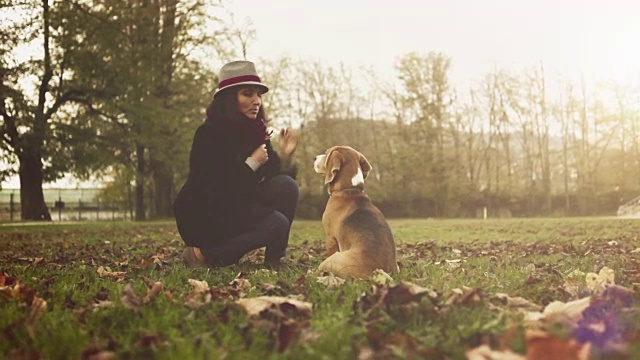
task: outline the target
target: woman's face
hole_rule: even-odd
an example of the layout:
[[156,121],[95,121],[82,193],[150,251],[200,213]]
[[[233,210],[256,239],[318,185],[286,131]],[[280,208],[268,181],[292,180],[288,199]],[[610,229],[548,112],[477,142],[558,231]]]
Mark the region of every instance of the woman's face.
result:
[[261,105],[261,98],[263,90],[257,86],[241,86],[237,91],[237,99],[238,111],[245,116],[252,119],[256,119]]

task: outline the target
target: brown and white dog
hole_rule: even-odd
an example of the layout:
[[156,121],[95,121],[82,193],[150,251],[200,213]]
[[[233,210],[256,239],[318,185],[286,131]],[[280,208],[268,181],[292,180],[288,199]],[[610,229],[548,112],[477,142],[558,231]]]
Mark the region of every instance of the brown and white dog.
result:
[[326,238],[325,243],[328,256],[319,266],[319,270],[328,271],[337,276],[367,278],[377,269],[381,269],[388,273],[398,273],[395,243],[391,230],[381,211],[372,203],[369,197],[364,191],[364,181],[372,167],[363,154],[348,146],[334,146],[327,150],[325,154],[315,156],[314,169],[317,173],[325,175],[325,185],[330,196],[322,217],[322,222]]

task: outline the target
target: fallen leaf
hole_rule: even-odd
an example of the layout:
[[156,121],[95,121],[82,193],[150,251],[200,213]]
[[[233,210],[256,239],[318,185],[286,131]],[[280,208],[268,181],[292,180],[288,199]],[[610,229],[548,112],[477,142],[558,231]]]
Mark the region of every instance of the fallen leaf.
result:
[[[444,262],[445,263],[451,265],[459,264],[460,263],[465,261],[461,259],[453,259],[449,260],[445,259]],[[434,263],[435,265],[439,265],[443,262],[439,261]]]
[[148,289],[147,293],[143,301],[144,304],[150,303],[152,301],[160,294],[163,288],[163,286],[161,282],[155,282],[152,286],[152,287]]
[[525,320],[530,322],[529,326],[540,326],[542,321],[552,324],[561,323],[573,327],[580,319],[584,310],[588,308],[591,299],[589,296],[581,299],[565,303],[560,301],[554,301],[547,305],[542,312],[530,312],[525,315]]
[[382,269],[376,269],[371,276],[371,280],[375,283],[379,284],[380,285],[388,285],[393,284],[394,281],[392,277]]
[[7,273],[3,272],[1,273],[0,274],[0,288],[5,287],[5,285],[9,285],[12,281],[11,279],[12,279]]
[[126,272],[116,272],[108,271],[102,266],[100,266],[97,270],[100,278],[104,277],[111,278],[117,281],[123,281],[126,274]]
[[158,346],[159,345],[163,345],[167,342],[166,341],[162,335],[160,335],[153,333],[148,333],[144,335],[143,334],[142,338],[137,341],[136,340],[135,346],[139,348],[154,348]]
[[565,277],[565,281],[563,285],[563,289],[574,298],[579,298],[582,293],[586,291],[586,284],[584,280],[586,275],[585,273],[581,271],[576,269],[571,272]]
[[418,301],[422,296],[427,295],[431,298],[437,298],[437,293],[429,288],[423,287],[407,281],[402,281],[399,285],[395,286],[390,289],[401,289],[407,292],[411,297],[411,301]]
[[136,312],[140,311],[140,308],[142,304],[141,300],[135,292],[130,284],[126,284],[123,289],[121,299],[123,306],[127,308]]
[[92,354],[89,354],[83,357],[81,357],[81,359],[86,360],[110,360],[117,359],[115,352],[111,351],[99,351]]
[[450,306],[455,304],[466,305],[470,303],[474,303],[482,301],[482,294],[481,289],[477,288],[471,288],[464,286],[462,290],[457,288],[452,290],[452,295],[445,301],[445,305]]
[[466,351],[465,354],[467,360],[530,360],[523,356],[513,352],[509,350],[500,351],[496,350],[492,350],[488,345],[485,344],[478,347]]
[[29,314],[25,322],[25,323],[29,336],[33,339],[35,338],[35,334],[34,329],[36,321],[47,308],[47,302],[39,297],[35,297],[31,304],[31,309]]
[[280,323],[277,330],[277,343],[276,347],[279,352],[282,352],[298,340],[302,327],[307,327],[309,323],[303,323],[295,321],[291,319],[283,319]]
[[365,317],[374,319],[383,314],[397,320],[405,320],[414,316],[420,305],[421,300],[424,296],[428,296],[432,299],[437,298],[437,293],[431,290],[403,280],[400,284],[389,287],[381,285],[373,285],[370,291],[366,292],[359,297],[354,304],[354,310],[363,313]]
[[188,282],[193,288],[191,292],[185,295],[184,305],[191,309],[195,309],[200,307],[205,304],[210,302],[212,297],[211,290],[207,282],[194,279],[188,279]]
[[193,279],[188,279],[188,283],[193,286],[193,290],[199,292],[204,292],[209,290],[209,286],[207,282]]
[[145,259],[141,260],[140,265],[141,269],[146,269],[149,265],[154,264],[158,267],[162,267],[162,266],[167,263],[163,260],[165,255],[161,254],[157,254]]
[[543,332],[535,331],[528,331],[525,335],[525,340],[527,347],[526,360],[586,360],[590,358],[591,347],[590,343],[581,344],[573,339],[559,339]]
[[109,291],[107,288],[103,287],[101,287],[101,288],[96,294],[95,299],[98,301],[102,301],[107,300],[109,295]]
[[306,316],[310,316],[312,311],[312,305],[311,303],[285,297],[269,296],[261,296],[259,297],[240,299],[235,302],[242,307],[246,311],[249,316],[254,316],[259,314],[263,311],[272,307],[273,306],[290,305],[299,313]]
[[79,354],[78,360],[112,360],[117,358],[115,352],[113,351],[115,346],[111,341],[100,341],[94,338],[93,342]]
[[494,298],[499,300],[505,304],[510,308],[514,308],[518,310],[527,310],[538,311],[542,310],[542,306],[531,302],[528,300],[521,297],[512,297],[507,294],[501,293],[497,293]]
[[536,271],[536,267],[535,264],[528,264],[525,268],[526,272],[529,274],[531,274],[535,272]]
[[319,276],[316,281],[321,284],[325,285],[327,289],[332,289],[337,287],[345,283],[345,280],[339,277],[337,277],[331,273],[327,273],[329,274],[325,276]]
[[593,296],[588,308],[583,313],[581,318],[576,327],[572,332],[572,336],[578,341],[583,343],[587,342],[591,344],[601,352],[605,353],[610,352],[622,354],[627,351],[629,341],[625,339],[625,333],[634,331],[629,323],[623,319],[629,316],[634,316],[636,312],[633,302],[634,294],[632,290],[616,285],[607,287],[603,294]]
[[114,303],[112,301],[106,300],[99,300],[93,303],[93,312],[96,312],[103,308],[105,308],[112,307]]
[[236,275],[236,276],[229,284],[232,288],[237,290],[241,292],[246,292],[250,290],[252,286],[251,282],[243,277],[245,275],[242,271]]
[[594,294],[600,294],[604,291],[606,287],[615,284],[615,274],[613,270],[605,266],[600,271],[598,274],[592,273],[588,273],[585,279],[587,288]]

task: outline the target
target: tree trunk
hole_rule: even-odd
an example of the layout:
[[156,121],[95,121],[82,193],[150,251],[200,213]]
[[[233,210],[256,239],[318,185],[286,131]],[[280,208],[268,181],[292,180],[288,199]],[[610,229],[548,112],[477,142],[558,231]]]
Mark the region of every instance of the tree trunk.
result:
[[145,220],[146,216],[145,215],[144,188],[145,168],[145,164],[144,153],[145,149],[143,145],[138,144],[136,147],[136,156],[137,160],[136,173],[135,196],[135,220],[138,221]]
[[[22,147],[17,155],[20,163],[19,168],[19,174],[21,190],[21,212],[22,220],[44,220],[51,221],[51,216],[45,202],[42,188],[43,182],[42,146],[45,142],[48,124],[50,117],[45,110],[45,104],[50,83],[54,73],[51,63],[50,46],[49,1],[42,1],[43,21],[42,25],[44,58],[43,63],[43,72],[38,91],[38,100],[36,109],[33,115],[34,119],[30,134],[20,136]],[[14,132],[13,141],[17,144],[18,135]],[[16,131],[15,122],[11,121],[11,127]],[[60,106],[56,99],[56,106]],[[16,149],[15,145],[11,146]]]
[[42,162],[39,154],[30,152],[26,152],[19,158],[20,162],[19,175],[20,182],[21,214],[22,220],[35,220],[40,221],[42,220],[51,221],[51,216],[48,208],[45,202],[42,187],[43,183]]
[[157,164],[154,167],[154,173],[153,177],[154,181],[154,217],[173,217],[172,204],[174,196],[174,188],[175,190],[172,171],[164,164]]
[[[165,10],[162,15],[162,28],[161,34],[159,67],[162,74],[158,79],[159,83],[157,87],[157,96],[162,99],[166,109],[170,108],[169,102],[171,95],[171,90],[174,68],[174,58],[176,30],[176,22],[177,0],[167,0],[164,2]],[[150,165],[153,170],[154,188],[153,192],[154,194],[154,217],[173,217],[172,204],[175,192],[174,175],[170,164],[165,160],[154,160],[153,153],[158,150],[150,150]],[[173,133],[172,129],[167,133],[170,137]]]

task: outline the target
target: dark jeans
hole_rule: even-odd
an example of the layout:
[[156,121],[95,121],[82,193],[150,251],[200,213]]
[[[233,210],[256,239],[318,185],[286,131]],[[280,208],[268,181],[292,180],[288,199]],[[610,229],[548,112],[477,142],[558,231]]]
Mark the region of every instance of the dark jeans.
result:
[[299,196],[299,186],[294,179],[286,175],[278,175],[258,185],[260,190],[264,193],[269,201],[269,205],[274,207],[275,211],[268,215],[253,228],[247,232],[233,238],[226,245],[212,248],[201,249],[209,266],[225,266],[237,263],[249,251],[265,247],[265,260],[272,260],[279,259],[285,256],[288,243],[290,229],[295,215]]

